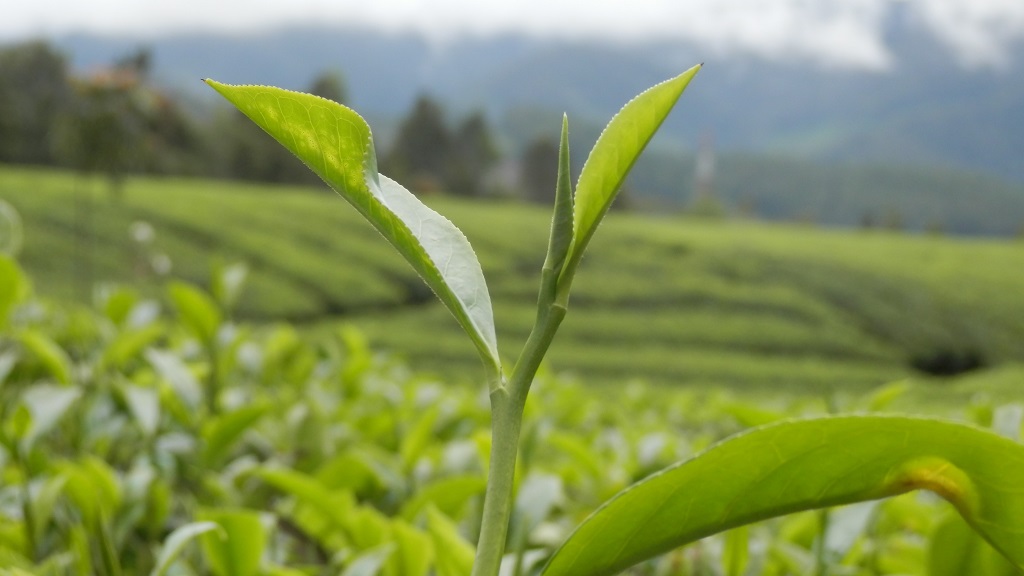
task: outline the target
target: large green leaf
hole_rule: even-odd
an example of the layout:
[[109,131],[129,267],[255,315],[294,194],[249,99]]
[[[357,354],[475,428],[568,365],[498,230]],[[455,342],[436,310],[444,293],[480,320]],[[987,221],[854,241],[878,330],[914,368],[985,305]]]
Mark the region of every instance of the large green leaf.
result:
[[326,99],[276,88],[257,86],[229,86],[207,79],[210,85],[313,170],[322,179],[356,208],[407,260],[448,308],[472,339],[485,362],[496,377],[501,372],[490,299],[480,265],[467,239],[452,223],[426,206],[402,186],[377,172],[377,162],[370,129],[364,120],[352,110]]
[[632,565],[682,545],[726,529],[793,512],[886,497],[917,489],[929,489],[952,503],[972,527],[1015,564],[1024,567],[1024,532],[1019,529],[1024,513],[1024,445],[969,426],[921,418],[872,416],[844,416],[772,424],[728,439],[692,459],[666,469],[626,489],[593,513],[559,548],[544,571],[543,576],[594,576],[615,574]]
[[219,526],[221,530],[203,533],[199,536],[205,555],[215,576],[255,576],[259,571],[262,556],[269,537],[258,512],[242,509],[208,509],[199,511],[199,522],[211,522]]
[[573,240],[561,278],[570,280],[575,269],[599,223],[608,210],[634,163],[665,119],[691,80],[700,69],[699,64],[678,76],[648,89],[629,102],[609,123],[593,147],[580,174],[575,193],[573,223]]

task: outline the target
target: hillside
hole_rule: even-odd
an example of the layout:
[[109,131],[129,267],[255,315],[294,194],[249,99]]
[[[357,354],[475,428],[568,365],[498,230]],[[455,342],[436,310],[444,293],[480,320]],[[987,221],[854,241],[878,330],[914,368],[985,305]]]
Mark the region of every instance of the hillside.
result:
[[1024,116],[1019,105],[1024,95],[1024,44],[1009,47],[1011,57],[1004,68],[973,68],[960,65],[954,53],[917,20],[892,5],[884,39],[893,63],[887,70],[867,70],[723,51],[680,40],[622,44],[544,39],[521,35],[462,37],[438,44],[418,34],[359,27],[287,27],[240,35],[185,34],[154,38],[108,37],[73,35],[53,39],[82,71],[105,65],[142,45],[153,49],[155,76],[174,92],[208,98],[197,79],[209,76],[228,83],[264,83],[302,90],[324,69],[340,70],[348,80],[352,105],[377,122],[393,120],[406,113],[419,93],[432,94],[456,116],[484,108],[495,122],[509,129],[511,152],[536,131],[522,130],[525,115],[554,119],[540,123],[540,129],[555,133],[561,113],[566,110],[578,126],[593,122],[598,128],[632,95],[699,62],[706,62],[699,79],[688,91],[686,105],[668,121],[660,136],[662,145],[692,149],[701,133],[713,133],[722,151],[755,152],[843,162],[881,161],[981,171],[1019,183],[1024,182],[1024,167],[1017,152],[1024,148]]
[[[1024,250],[1019,242],[967,240],[874,232],[834,231],[742,221],[706,222],[667,215],[657,218],[614,213],[598,235],[579,275],[566,322],[549,358],[553,369],[575,372],[587,381],[616,382],[631,378],[681,385],[721,384],[736,388],[768,387],[823,391],[834,387],[853,390],[924,372],[953,373],[980,366],[1008,366],[1024,360],[1024,299]],[[91,291],[75,278],[156,285],[147,262],[154,253],[169,255],[173,274],[205,285],[213,259],[246,261],[253,269],[237,313],[253,320],[302,322],[312,335],[346,321],[362,328],[375,346],[405,356],[416,369],[429,369],[445,379],[465,380],[476,375],[473,347],[404,262],[337,196],[305,189],[246,186],[215,181],[130,180],[120,198],[110,198],[102,182],[78,182],[69,174],[22,169],[0,169],[0,196],[18,208],[26,224],[26,244],[20,259],[44,295],[82,298]],[[544,209],[516,204],[457,201],[438,197],[429,202],[461,227],[479,252],[495,306],[501,351],[510,357],[525,338],[530,322],[549,215]],[[139,220],[152,224],[156,238],[146,247],[132,241],[128,230]]]

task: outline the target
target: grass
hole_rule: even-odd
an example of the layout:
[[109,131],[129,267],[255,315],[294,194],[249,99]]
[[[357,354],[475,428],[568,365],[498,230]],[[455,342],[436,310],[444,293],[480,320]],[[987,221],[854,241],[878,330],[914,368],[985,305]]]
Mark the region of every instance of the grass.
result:
[[[1005,366],[1024,361],[1024,250],[1019,242],[770,225],[752,221],[709,222],[678,217],[613,214],[599,232],[578,276],[568,317],[549,357],[553,369],[576,373],[582,381],[617,382],[634,378],[670,385],[716,384],[744,390],[854,391],[916,374],[912,362],[945,357],[971,357],[996,368],[996,379],[1007,379]],[[109,196],[102,181],[80,181],[72,173],[1,167],[0,194],[20,211],[26,226],[26,244],[20,258],[44,296],[87,298],[86,279],[157,286],[145,260],[154,251],[169,255],[175,275],[206,285],[213,259],[246,261],[253,270],[236,314],[252,320],[286,320],[306,325],[310,334],[333,329],[340,321],[355,324],[367,333],[374,346],[405,356],[416,370],[429,370],[448,380],[470,380],[478,374],[473,347],[414,274],[370,227],[336,195],[304,189],[178,179],[131,179],[118,199]],[[503,353],[511,357],[529,330],[549,217],[548,209],[511,203],[465,201],[437,197],[428,201],[463,229],[478,252],[491,289]],[[145,250],[129,238],[130,224],[142,220],[154,225],[156,238]]]

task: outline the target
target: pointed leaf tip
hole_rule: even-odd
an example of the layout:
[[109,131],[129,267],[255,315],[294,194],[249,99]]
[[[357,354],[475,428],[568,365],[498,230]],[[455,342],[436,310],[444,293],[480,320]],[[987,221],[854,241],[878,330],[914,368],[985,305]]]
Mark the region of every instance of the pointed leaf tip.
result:
[[[570,281],[590,239],[615,198],[635,162],[700,68],[699,64],[675,77],[653,86],[632,99],[611,120],[598,139],[585,163],[578,180],[575,194],[573,242],[569,252],[562,278]],[[567,287],[559,286],[564,291]]]
[[455,225],[425,205],[402,186],[378,173],[374,146],[369,126],[359,115],[347,107],[321,97],[264,86],[231,86],[207,79],[207,83],[308,166],[333,189],[348,201],[402,254],[451,312],[473,341],[494,381],[501,371],[490,298],[480,265],[467,239]]

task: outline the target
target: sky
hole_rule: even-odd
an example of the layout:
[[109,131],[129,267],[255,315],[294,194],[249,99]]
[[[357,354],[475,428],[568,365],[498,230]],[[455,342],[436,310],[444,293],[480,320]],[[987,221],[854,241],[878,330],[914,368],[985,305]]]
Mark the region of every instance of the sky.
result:
[[242,33],[291,24],[366,24],[398,30],[418,30],[440,41],[463,34],[483,35],[506,32],[524,32],[548,37],[603,38],[626,42],[649,39],[687,39],[718,50],[751,52],[777,58],[808,57],[833,65],[883,69],[891,63],[882,35],[882,23],[890,10],[904,9],[953,48],[964,65],[998,67],[1007,63],[1009,45],[1024,42],[1024,0],[520,0],[501,2],[472,0],[128,0],[7,0],[0,23],[0,42],[76,31],[143,36],[195,30]]

